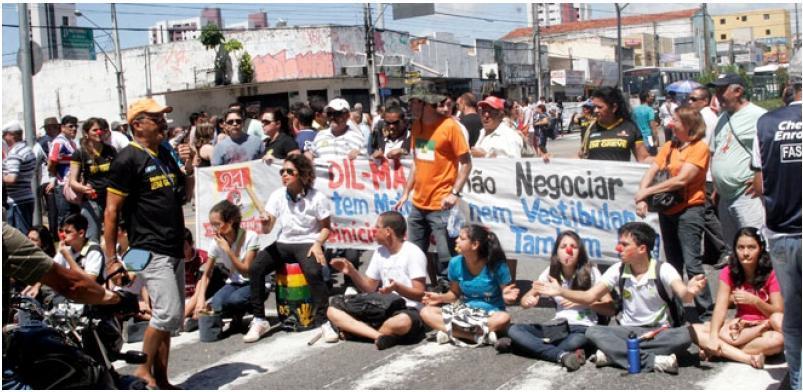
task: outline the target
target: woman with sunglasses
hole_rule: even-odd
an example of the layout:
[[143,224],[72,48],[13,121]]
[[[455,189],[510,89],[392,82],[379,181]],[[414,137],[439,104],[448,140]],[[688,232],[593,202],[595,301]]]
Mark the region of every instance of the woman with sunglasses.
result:
[[302,315],[312,319],[312,326],[319,325],[327,320],[328,291],[323,278],[323,267],[326,263],[323,246],[330,235],[331,204],[324,194],[313,188],[315,176],[314,168],[311,161],[301,154],[295,154],[287,157],[280,172],[283,187],[278,189],[271,194],[265,207],[265,213],[260,216],[263,234],[270,233],[278,221],[280,229],[275,242],[259,252],[249,269],[251,310],[255,316],[244,339],[246,343],[256,342],[271,328],[265,316],[264,304],[268,295],[265,286],[265,276],[280,269],[286,263],[296,263],[300,264],[312,296],[313,305],[309,315]]
[[83,136],[80,142],[80,147],[72,156],[69,174],[69,184],[76,193],[84,195],[80,212],[88,221],[86,237],[92,241],[99,242],[104,218],[109,172],[110,167],[117,154],[115,149],[102,141],[108,136],[110,131],[107,121],[101,118],[90,118],[83,123]]
[[262,130],[267,137],[264,141],[264,146],[265,154],[263,159],[267,161],[274,159],[285,159],[288,155],[301,153],[288,123],[288,119],[285,115],[284,110],[280,108],[267,108],[261,113],[260,118],[262,125]]
[[245,162],[252,160],[261,158],[264,153],[264,146],[260,138],[243,132],[243,128],[244,120],[241,111],[237,109],[229,109],[224,115],[224,120],[223,127],[228,137],[218,141],[213,151],[211,164],[214,166]]

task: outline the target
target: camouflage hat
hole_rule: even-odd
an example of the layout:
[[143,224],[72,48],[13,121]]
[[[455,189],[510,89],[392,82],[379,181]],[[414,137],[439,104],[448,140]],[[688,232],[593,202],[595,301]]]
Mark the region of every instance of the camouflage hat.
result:
[[420,82],[413,85],[410,90],[410,93],[401,97],[402,102],[408,103],[412,99],[418,99],[426,103],[435,105],[439,104],[445,100],[447,96],[438,92],[435,85],[430,82]]

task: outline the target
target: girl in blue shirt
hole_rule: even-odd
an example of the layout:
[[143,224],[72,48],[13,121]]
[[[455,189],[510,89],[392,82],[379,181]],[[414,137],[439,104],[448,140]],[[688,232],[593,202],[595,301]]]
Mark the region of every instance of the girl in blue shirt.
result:
[[[448,276],[450,283],[450,290],[445,293],[425,292],[422,302],[426,305],[421,311],[421,316],[424,322],[438,332],[436,340],[440,343],[451,341],[444,318],[444,311],[438,305],[443,304],[449,314],[456,313],[458,308],[467,307],[487,325],[487,336],[482,336],[490,345],[496,342],[496,332],[506,330],[510,323],[510,315],[504,311],[505,305],[514,303],[518,296],[519,290],[512,281],[504,253],[496,235],[483,226],[473,224],[462,228],[456,242],[457,251],[462,254],[450,259],[448,270]],[[452,333],[455,337],[476,342],[478,335],[475,331],[453,329]]]

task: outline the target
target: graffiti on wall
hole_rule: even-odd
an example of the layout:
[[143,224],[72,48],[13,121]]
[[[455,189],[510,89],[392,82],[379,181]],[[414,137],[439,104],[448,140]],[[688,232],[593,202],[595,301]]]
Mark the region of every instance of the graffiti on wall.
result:
[[259,82],[265,82],[290,79],[330,77],[334,76],[333,55],[330,53],[321,52],[297,54],[294,57],[288,58],[286,49],[274,54],[267,54],[254,57],[253,62],[255,73],[255,80]]

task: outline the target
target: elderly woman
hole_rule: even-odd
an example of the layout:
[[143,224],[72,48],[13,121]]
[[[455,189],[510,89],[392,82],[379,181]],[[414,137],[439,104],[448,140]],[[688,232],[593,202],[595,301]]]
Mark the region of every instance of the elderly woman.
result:
[[[653,195],[664,192],[676,192],[683,198],[676,204],[659,211],[659,219],[666,257],[678,272],[682,273],[684,266],[689,277],[704,274],[700,244],[702,239],[704,223],[705,193],[705,179],[709,161],[709,147],[703,140],[706,130],[705,122],[697,110],[689,106],[684,106],[677,109],[673,115],[674,139],[662,146],[654,161],[641,180],[640,188],[635,197],[637,214],[642,217],[646,215],[649,201]],[[697,312],[702,320],[710,319],[713,309],[712,297],[707,284],[701,294],[695,297]],[[671,175],[668,180],[653,184],[653,180],[660,169],[668,169]]]

